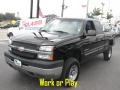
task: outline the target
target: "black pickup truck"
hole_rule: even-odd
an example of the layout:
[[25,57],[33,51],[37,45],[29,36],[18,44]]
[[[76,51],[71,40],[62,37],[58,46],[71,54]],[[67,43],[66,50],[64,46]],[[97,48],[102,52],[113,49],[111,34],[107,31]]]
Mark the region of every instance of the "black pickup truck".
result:
[[112,53],[112,47],[114,44],[114,38],[113,36],[109,34],[105,34],[102,29],[103,29],[102,26],[99,21],[92,19],[87,19],[67,18],[58,18],[48,23],[37,33],[33,33],[24,35],[17,37],[13,37],[10,41],[9,46],[8,44],[9,50],[4,54],[5,56],[6,63],[15,69],[23,72],[29,75],[37,77],[42,77],[56,79],[62,79],[69,78],[67,79],[77,80],[79,75],[80,70],[80,66],[83,62],[87,61],[91,56],[99,55],[97,54],[103,53],[104,59],[106,61],[110,60]]

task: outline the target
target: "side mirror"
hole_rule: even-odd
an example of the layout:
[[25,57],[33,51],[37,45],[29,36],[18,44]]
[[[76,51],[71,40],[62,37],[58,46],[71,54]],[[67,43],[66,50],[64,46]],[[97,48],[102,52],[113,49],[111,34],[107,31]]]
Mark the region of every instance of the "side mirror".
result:
[[94,30],[88,30],[88,32],[87,36],[95,36],[96,35],[96,31]]

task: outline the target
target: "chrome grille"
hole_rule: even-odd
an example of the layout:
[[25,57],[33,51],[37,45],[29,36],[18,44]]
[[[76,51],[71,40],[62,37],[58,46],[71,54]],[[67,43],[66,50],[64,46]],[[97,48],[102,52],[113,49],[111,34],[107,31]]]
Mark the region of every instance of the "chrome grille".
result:
[[38,56],[36,55],[38,54],[29,52],[22,51],[22,52],[16,49],[12,48],[11,52],[14,54],[24,58],[33,59],[34,59]]

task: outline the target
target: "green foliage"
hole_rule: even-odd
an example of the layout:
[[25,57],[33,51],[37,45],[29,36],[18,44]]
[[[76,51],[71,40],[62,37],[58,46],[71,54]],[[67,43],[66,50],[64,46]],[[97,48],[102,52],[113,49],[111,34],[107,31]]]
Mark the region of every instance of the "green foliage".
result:
[[19,17],[15,17],[15,14],[13,13],[6,13],[4,14],[0,13],[0,21],[9,20],[20,20],[20,18]]
[[[100,12],[102,12],[100,8],[94,8],[92,12],[88,13],[88,18],[94,18],[94,16],[97,16],[102,15],[104,14]],[[108,12],[107,13],[106,19],[110,20],[113,16],[111,12],[112,11]]]
[[107,12],[107,19],[111,19],[113,16],[111,13]]
[[94,8],[92,14],[92,16],[98,16],[102,14],[101,11],[101,9],[99,8]]
[[92,14],[93,13],[88,13],[87,16],[89,18],[94,18]]
[[3,21],[5,19],[5,15],[0,13],[0,21]]
[[87,14],[88,18],[94,18],[94,16],[97,16],[102,15],[101,10],[100,8],[94,8],[93,11]]
[[45,15],[45,16],[47,20],[46,21],[47,23],[57,17],[57,15],[53,14],[47,14],[49,15]]

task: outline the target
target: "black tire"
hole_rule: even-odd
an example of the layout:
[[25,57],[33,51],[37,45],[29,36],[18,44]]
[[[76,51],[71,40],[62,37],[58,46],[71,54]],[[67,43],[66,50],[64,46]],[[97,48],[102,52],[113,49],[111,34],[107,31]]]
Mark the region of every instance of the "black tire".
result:
[[105,62],[106,61],[109,61],[112,55],[112,47],[109,47],[108,50],[107,50],[103,53],[104,57]]
[[[77,72],[77,74],[75,75],[77,75],[74,80],[75,81],[78,79],[80,71],[80,64],[78,60],[74,58],[69,58],[71,59],[66,60],[64,64],[63,71],[61,76],[61,80],[63,80],[63,83],[65,80],[66,79],[71,79],[69,78],[70,74],[70,70],[72,74],[73,72],[75,74],[76,71],[73,70],[72,72],[71,70],[74,66],[74,70],[76,66],[77,70],[76,68]],[[63,86],[67,86],[65,84],[64,82],[63,84]],[[70,86],[68,85],[67,85],[68,88]]]

